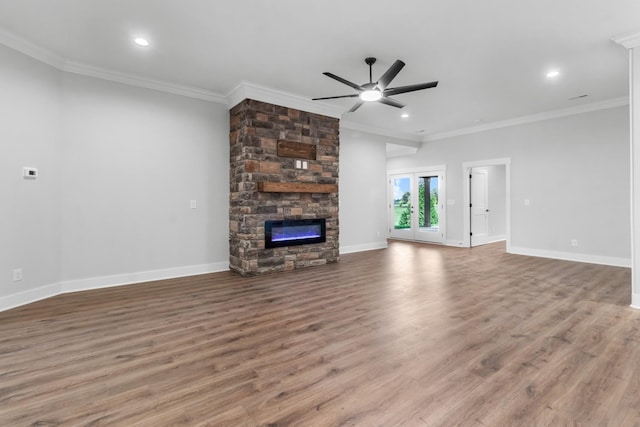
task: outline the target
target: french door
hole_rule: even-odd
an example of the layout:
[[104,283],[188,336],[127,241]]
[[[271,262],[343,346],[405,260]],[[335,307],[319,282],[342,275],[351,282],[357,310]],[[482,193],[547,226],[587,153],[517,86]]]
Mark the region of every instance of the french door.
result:
[[444,233],[444,222],[445,218],[444,211],[444,170],[435,170],[425,172],[389,175],[390,195],[390,236],[394,238],[439,243],[443,243],[445,238]]

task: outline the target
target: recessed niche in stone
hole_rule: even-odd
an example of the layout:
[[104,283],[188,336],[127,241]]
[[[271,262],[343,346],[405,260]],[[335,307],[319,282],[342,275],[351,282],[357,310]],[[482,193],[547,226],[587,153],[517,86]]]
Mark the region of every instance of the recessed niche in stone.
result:
[[280,157],[299,158],[301,159],[316,160],[316,146],[312,144],[304,143],[295,141],[283,140],[279,140],[277,147],[277,155]]

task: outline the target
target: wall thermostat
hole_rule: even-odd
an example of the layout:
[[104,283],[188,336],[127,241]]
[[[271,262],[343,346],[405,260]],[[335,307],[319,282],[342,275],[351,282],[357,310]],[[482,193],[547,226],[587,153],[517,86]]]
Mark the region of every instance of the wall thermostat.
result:
[[26,179],[36,179],[38,175],[38,171],[37,168],[28,167],[24,167],[23,170],[23,177]]

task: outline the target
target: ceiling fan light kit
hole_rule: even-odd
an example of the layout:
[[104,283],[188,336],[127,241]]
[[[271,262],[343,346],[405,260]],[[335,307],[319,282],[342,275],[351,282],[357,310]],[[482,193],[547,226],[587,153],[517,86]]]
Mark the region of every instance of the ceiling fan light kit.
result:
[[376,58],[372,57],[367,57],[364,62],[369,66],[369,82],[361,85],[356,84],[334,74],[327,72],[323,74],[348,86],[356,90],[356,94],[333,96],[329,97],[315,98],[312,100],[322,100],[342,98],[359,98],[355,105],[348,112],[354,112],[366,102],[378,102],[398,108],[403,108],[405,105],[391,98],[389,96],[436,87],[439,81],[404,86],[392,88],[387,87],[405,65],[404,61],[396,60],[390,67],[380,78],[377,82],[373,82],[372,75],[372,65],[376,62]]
[[377,101],[382,98],[382,93],[378,90],[374,89],[372,90],[366,90],[362,92],[359,94],[359,98],[363,101],[368,102]]

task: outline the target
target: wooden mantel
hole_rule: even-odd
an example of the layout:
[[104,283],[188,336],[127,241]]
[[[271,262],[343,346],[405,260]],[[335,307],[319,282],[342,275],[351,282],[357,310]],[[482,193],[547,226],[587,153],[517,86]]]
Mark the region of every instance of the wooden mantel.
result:
[[338,185],[336,184],[299,183],[271,182],[257,182],[258,191],[263,192],[295,193],[338,193]]

